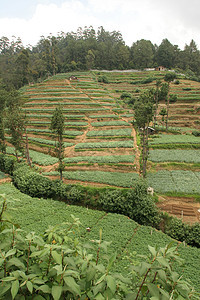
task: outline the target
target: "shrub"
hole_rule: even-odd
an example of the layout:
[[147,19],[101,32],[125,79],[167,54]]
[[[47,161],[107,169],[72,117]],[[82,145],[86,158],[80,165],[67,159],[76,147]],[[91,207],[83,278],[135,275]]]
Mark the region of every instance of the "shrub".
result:
[[18,230],[13,228],[5,230],[0,234],[1,239],[6,240],[8,243],[3,243],[1,249],[0,280],[1,284],[0,295],[1,300],[14,299],[52,299],[56,300],[63,299],[151,299],[183,299],[191,299],[194,293],[192,287],[178,273],[174,271],[174,261],[182,262],[178,255],[177,247],[172,243],[162,248],[158,249],[148,245],[150,255],[142,257],[142,262],[139,263],[137,257],[130,257],[131,272],[125,277],[120,273],[113,273],[113,265],[116,260],[117,253],[112,253],[112,255],[106,255],[106,260],[101,259],[101,253],[107,252],[107,247],[110,243],[102,240],[102,230],[100,230],[100,239],[83,245],[80,239],[77,239],[76,235],[71,234],[71,229],[75,230],[80,224],[79,220],[73,216],[74,222],[68,225],[69,229],[66,229],[66,223],[55,227],[49,227],[43,235],[38,236],[32,232],[23,237]]
[[84,201],[84,195],[82,190],[81,187],[76,186],[72,186],[74,187],[71,187],[67,194],[67,198],[71,203],[75,204],[80,203],[83,199]]
[[169,98],[170,103],[175,103],[176,102],[178,98],[176,94],[171,94],[170,93]]
[[22,165],[17,168],[13,173],[13,181],[16,186],[20,191],[29,195],[33,197],[43,197],[47,198],[52,196],[52,181],[49,179],[34,171],[26,165]]
[[17,161],[15,157],[2,154],[0,154],[0,170],[8,174],[12,175],[14,170],[17,163]]
[[200,131],[195,131],[197,130],[193,131],[192,132],[192,133],[194,136],[199,137],[200,135]]
[[131,218],[140,224],[145,225],[158,226],[160,221],[160,217],[159,212],[154,202],[153,198],[149,195],[147,195],[147,188],[146,184],[142,181],[135,182],[134,188],[126,192],[118,190],[108,191],[101,193],[99,198],[98,203],[100,207],[107,211],[112,212],[123,214]]
[[103,76],[98,76],[98,82],[109,83],[109,81],[106,75],[101,75]]
[[131,93],[125,92],[123,92],[120,97],[122,99],[127,98],[131,99],[132,97]]

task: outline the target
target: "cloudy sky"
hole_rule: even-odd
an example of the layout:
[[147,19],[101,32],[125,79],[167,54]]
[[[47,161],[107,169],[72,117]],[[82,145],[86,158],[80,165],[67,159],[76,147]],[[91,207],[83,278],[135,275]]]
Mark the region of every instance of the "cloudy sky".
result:
[[11,39],[12,36],[20,37],[26,47],[27,44],[36,45],[41,36],[47,36],[51,33],[55,35],[59,32],[67,32],[76,31],[78,27],[88,26],[92,25],[96,31],[99,26],[103,26],[105,30],[110,31],[116,30],[121,32],[125,43],[130,46],[134,42],[141,39],[147,39],[158,45],[166,38],[173,44],[177,44],[181,49],[193,39],[200,49],[200,0],[101,0],[0,0],[0,37],[5,36]]

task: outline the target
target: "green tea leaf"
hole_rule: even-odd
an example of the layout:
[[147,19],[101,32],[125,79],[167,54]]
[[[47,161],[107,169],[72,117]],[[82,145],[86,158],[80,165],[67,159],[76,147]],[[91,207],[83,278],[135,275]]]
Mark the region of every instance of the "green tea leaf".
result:
[[14,299],[18,292],[19,288],[19,282],[20,281],[16,280],[12,282],[11,291],[12,298]]
[[33,283],[32,285],[31,281],[27,281],[26,285],[30,293],[32,294],[33,290]]
[[62,293],[62,286],[53,286],[52,289],[51,293],[54,299],[55,300],[59,300]]

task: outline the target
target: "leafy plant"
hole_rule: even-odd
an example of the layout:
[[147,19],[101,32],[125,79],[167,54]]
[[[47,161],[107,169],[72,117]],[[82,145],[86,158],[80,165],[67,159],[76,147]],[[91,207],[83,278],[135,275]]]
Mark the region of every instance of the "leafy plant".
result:
[[[63,298],[68,299],[136,299],[152,299],[156,297],[164,299],[190,299],[194,292],[192,288],[178,273],[173,270],[173,264],[174,260],[181,261],[177,254],[177,249],[172,243],[163,248],[157,249],[149,245],[150,257],[143,257],[143,263],[135,263],[135,256],[130,259],[131,269],[131,273],[125,278],[120,273],[116,274],[112,272],[113,265],[116,260],[116,252],[107,257],[107,263],[102,264],[100,261],[102,251],[107,253],[107,248],[110,243],[102,240],[102,231],[100,228],[99,240],[94,240],[92,244],[83,245],[80,240],[74,237],[73,233],[80,224],[80,220],[72,215],[73,221],[70,225],[67,223],[53,227],[51,226],[45,231],[44,235],[38,236],[32,232],[23,237],[19,229],[12,228],[9,230],[4,230],[0,235],[8,243],[4,243],[1,248],[0,269],[0,276],[1,286],[0,295],[1,299],[51,299],[58,300]],[[11,237],[12,243],[8,242]]]

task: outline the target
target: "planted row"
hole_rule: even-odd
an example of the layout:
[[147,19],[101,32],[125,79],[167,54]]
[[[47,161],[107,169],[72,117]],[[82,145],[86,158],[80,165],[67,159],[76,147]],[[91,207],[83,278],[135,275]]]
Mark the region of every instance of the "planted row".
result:
[[134,162],[135,156],[133,155],[109,155],[107,156],[87,156],[69,157],[64,158],[64,162],[67,163],[76,163],[80,162],[95,163],[118,163],[127,162],[132,163]]

